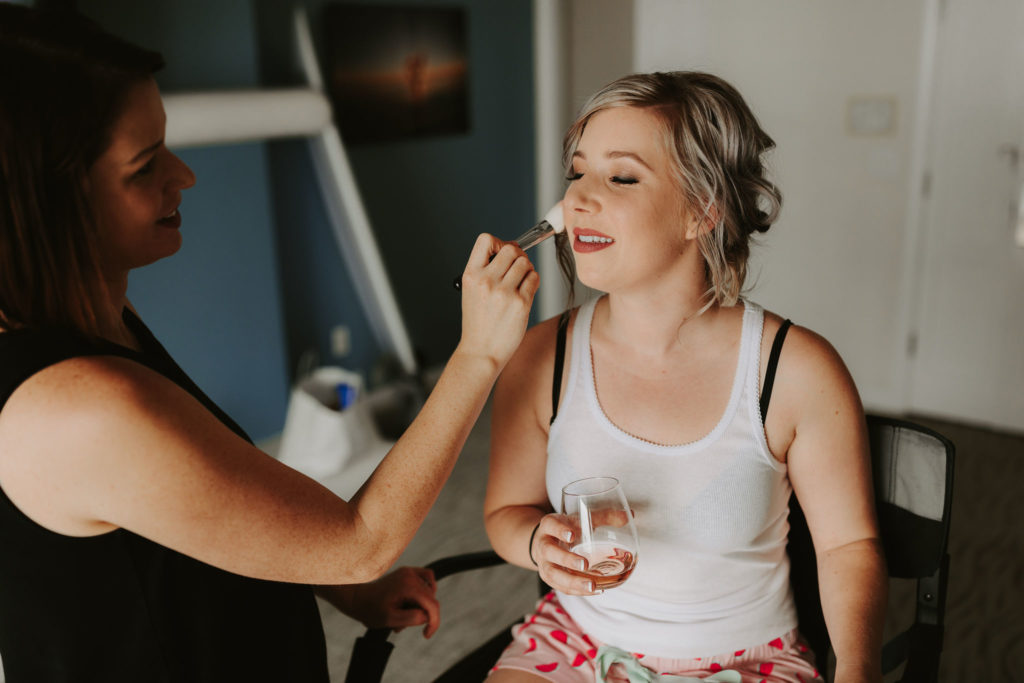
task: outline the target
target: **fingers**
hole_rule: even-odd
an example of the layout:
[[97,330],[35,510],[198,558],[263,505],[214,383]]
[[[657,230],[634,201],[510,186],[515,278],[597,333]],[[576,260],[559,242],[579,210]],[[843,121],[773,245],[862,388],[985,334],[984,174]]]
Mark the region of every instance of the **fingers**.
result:
[[470,267],[481,268],[487,266],[493,256],[499,252],[503,242],[492,235],[483,233],[478,236],[470,255],[467,265],[467,271]]
[[440,625],[440,606],[437,600],[432,598],[419,601],[408,601],[392,611],[388,618],[388,627],[397,632],[406,627],[417,626],[425,623],[423,634],[425,638],[430,638],[438,629]]
[[440,623],[440,604],[433,595],[420,595],[408,598],[391,613],[388,620],[388,625],[396,631],[409,626],[425,625],[423,634],[425,638],[429,638],[438,630]]
[[501,283],[518,288],[533,270],[533,266],[521,248],[514,242],[505,242],[485,233],[478,237],[462,276],[464,285],[467,280],[472,281],[482,278],[488,279],[495,283]]
[[594,527],[602,526],[615,527],[621,527],[625,526],[635,518],[632,510],[627,511],[619,509],[601,509],[590,511],[591,522]]
[[440,625],[440,604],[433,596],[431,599],[422,605],[426,613],[427,618],[427,622],[423,632],[424,638],[429,638],[436,632]]
[[542,518],[536,533],[534,536],[550,543],[569,543],[573,542],[575,536],[573,527],[569,524],[566,516],[554,513],[546,515]]
[[[536,286],[539,285],[539,278],[532,264],[524,254],[518,255],[506,271],[503,277],[503,281],[508,285],[517,289],[523,298],[528,301],[532,299],[533,294],[536,290]],[[533,290],[526,291],[527,281],[531,277]]]
[[426,585],[434,592],[438,589],[433,571],[429,569],[420,567],[413,568],[413,570]]
[[424,637],[429,638],[436,632],[440,624],[440,605],[435,595],[437,586],[433,572],[429,569],[404,567],[395,572],[401,574],[403,583],[400,603],[389,619],[389,625],[395,629],[425,624]]
[[427,612],[411,605],[394,610],[389,616],[388,621],[388,627],[393,631],[397,633],[407,627],[417,626],[428,622],[429,618]]
[[539,288],[540,280],[539,274],[534,269],[530,272],[523,281],[519,289],[520,293],[526,303],[530,303]]
[[426,625],[423,632],[425,638],[429,638],[438,630],[440,623],[440,604],[435,595],[436,589],[436,583],[433,578],[433,573],[429,571],[429,582],[426,586],[430,592],[420,592],[415,596],[415,600],[420,609],[420,613],[426,615]]
[[573,531],[563,515],[549,514],[543,518],[535,536],[532,552],[542,579],[549,585],[565,593],[573,595],[595,595],[593,579],[580,573],[587,569],[587,560],[569,550],[574,539]]

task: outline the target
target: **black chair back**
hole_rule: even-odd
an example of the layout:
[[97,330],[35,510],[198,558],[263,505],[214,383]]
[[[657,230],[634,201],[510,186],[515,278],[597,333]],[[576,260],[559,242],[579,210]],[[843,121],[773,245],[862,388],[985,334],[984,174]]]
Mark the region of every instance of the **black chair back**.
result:
[[[883,649],[882,673],[889,673],[906,661],[901,683],[936,683],[941,650],[949,558],[947,549],[951,510],[955,448],[952,442],[937,432],[908,421],[869,415],[867,420],[877,512],[889,577],[918,580],[917,607],[914,622],[909,629],[892,639]],[[804,515],[794,495],[790,502],[790,528],[788,548],[791,564],[791,578],[801,632],[816,655],[819,670],[825,671],[830,645],[819,599],[816,558]]]

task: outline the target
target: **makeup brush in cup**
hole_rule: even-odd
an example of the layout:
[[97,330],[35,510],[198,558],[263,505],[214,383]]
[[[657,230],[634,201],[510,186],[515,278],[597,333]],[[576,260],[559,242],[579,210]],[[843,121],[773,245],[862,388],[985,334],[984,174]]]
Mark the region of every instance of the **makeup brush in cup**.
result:
[[[557,233],[564,232],[564,223],[561,200],[549,210],[539,222],[516,239],[517,243],[524,251],[538,244]],[[453,283],[455,289],[461,289],[461,276],[457,276]]]

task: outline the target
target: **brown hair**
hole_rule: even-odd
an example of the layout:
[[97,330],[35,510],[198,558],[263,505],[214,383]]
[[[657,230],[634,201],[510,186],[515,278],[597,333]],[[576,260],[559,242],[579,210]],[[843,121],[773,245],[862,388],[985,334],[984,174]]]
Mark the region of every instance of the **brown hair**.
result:
[[84,17],[73,12],[37,10],[4,2],[0,3],[0,63],[7,65],[0,72],[0,301],[0,323],[4,328],[31,327],[62,327],[98,337],[103,326],[99,306],[106,294],[106,285],[100,274],[93,214],[86,193],[87,172],[109,145],[111,133],[127,91],[163,66],[163,57],[112,36]]
[[[774,142],[763,130],[737,90],[722,79],[706,73],[679,71],[627,75],[605,86],[587,101],[565,135],[563,146],[563,163],[567,169],[589,119],[598,112],[608,108],[626,106],[651,109],[663,123],[664,142],[676,174],[676,180],[690,207],[699,208],[715,225],[697,238],[704,261],[708,288],[705,294],[705,305],[734,305],[740,295],[746,277],[750,237],[755,232],[766,232],[777,217],[781,207],[781,193],[767,178],[762,156],[774,147]],[[571,249],[567,237],[558,241],[560,263],[569,282],[571,300],[575,274],[564,267],[566,254],[571,259]]]

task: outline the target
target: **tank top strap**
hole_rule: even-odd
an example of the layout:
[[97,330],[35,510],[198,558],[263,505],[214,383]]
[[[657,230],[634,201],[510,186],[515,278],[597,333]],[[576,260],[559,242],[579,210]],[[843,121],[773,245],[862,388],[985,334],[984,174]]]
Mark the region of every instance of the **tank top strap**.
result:
[[570,364],[570,376],[568,384],[574,389],[584,390],[593,386],[592,378],[593,374],[592,359],[590,345],[592,322],[597,303],[601,297],[595,297],[581,306],[573,328],[572,351],[572,356]]
[[744,380],[743,405],[750,423],[755,443],[762,459],[774,470],[785,471],[787,466],[775,459],[768,446],[760,404],[760,376],[761,352],[764,324],[764,309],[756,303],[744,300],[745,309],[744,318],[743,362],[746,367]]
[[[760,357],[760,349],[763,330],[764,316],[763,308],[756,303],[743,300],[744,312],[742,346],[744,357],[742,362],[748,364],[746,367],[748,372],[753,372],[755,385],[758,380]],[[757,391],[755,386],[755,396]]]
[[741,348],[741,370],[744,374],[745,386],[752,389],[752,395],[756,401],[759,395],[760,352],[764,325],[764,310],[759,304],[745,300],[741,300],[744,307],[743,326]]

